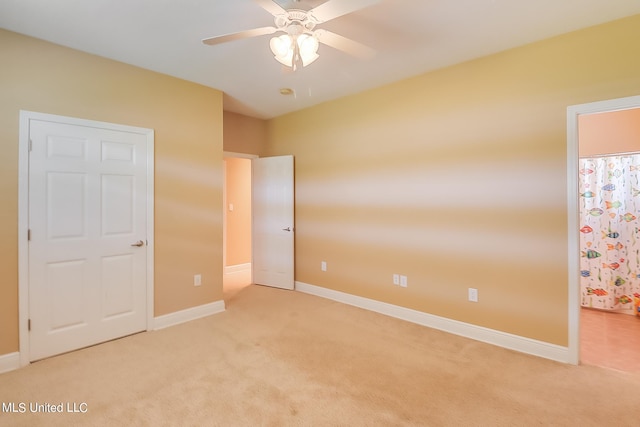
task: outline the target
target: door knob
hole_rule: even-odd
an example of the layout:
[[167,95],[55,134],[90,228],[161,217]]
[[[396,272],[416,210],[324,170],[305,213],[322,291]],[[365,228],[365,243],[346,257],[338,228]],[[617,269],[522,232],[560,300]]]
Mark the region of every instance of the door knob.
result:
[[286,231],[290,232],[291,231],[290,227],[288,227],[281,230]]
[[135,243],[130,245],[133,247],[139,247],[144,246],[144,242],[141,240],[140,240]]

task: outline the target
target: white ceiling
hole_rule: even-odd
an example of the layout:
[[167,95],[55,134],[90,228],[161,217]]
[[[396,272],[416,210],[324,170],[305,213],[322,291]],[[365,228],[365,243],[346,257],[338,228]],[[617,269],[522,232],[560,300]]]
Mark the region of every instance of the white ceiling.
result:
[[[319,26],[375,48],[378,54],[371,60],[356,59],[323,44],[319,49],[320,59],[295,73],[285,72],[269,51],[269,36],[234,41],[223,45],[205,46],[200,39],[274,24],[272,16],[252,0],[0,0],[0,27],[55,43],[209,86],[224,91],[224,109],[260,118],[269,118],[436,69],[578,29],[640,13],[640,0],[383,0],[372,6],[335,19]],[[309,9],[325,2],[321,0],[275,0],[284,8]],[[295,96],[280,96],[279,89],[285,87],[294,88]]]

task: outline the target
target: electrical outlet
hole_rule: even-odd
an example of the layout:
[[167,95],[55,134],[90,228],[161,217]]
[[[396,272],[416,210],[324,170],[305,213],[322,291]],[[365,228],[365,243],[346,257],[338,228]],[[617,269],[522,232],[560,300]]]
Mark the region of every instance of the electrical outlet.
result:
[[202,278],[201,274],[197,274],[195,275],[194,276],[194,286],[201,286],[201,282]]
[[478,302],[478,290],[475,288],[469,288],[468,291],[468,300],[471,302]]
[[400,285],[400,276],[397,274],[393,274],[393,284],[396,285]]
[[408,281],[407,277],[408,276],[402,275],[400,277],[400,286],[403,287],[407,287],[408,285]]
[[327,271],[327,263],[326,261],[322,261],[321,264],[321,270],[323,271]]

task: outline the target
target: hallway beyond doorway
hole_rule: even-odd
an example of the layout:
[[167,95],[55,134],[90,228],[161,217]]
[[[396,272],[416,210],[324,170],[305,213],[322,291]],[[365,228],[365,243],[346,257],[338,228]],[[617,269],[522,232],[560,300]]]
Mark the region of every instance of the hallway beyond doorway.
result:
[[229,306],[231,301],[241,292],[246,288],[251,285],[251,269],[249,268],[223,274],[223,296],[227,309]]

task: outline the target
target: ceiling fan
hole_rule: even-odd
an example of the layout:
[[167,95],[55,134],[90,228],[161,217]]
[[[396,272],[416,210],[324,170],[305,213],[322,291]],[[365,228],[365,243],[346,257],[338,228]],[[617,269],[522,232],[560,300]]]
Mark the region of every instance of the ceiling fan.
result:
[[209,45],[215,45],[240,39],[272,34],[279,32],[285,33],[270,40],[270,47],[276,60],[295,71],[300,65],[307,66],[316,60],[319,56],[317,52],[320,43],[327,45],[359,58],[366,59],[376,55],[374,50],[358,42],[324,29],[316,28],[317,25],[367,7],[379,2],[381,0],[329,0],[322,4],[307,11],[299,9],[285,9],[272,0],[253,0],[260,6],[274,16],[275,26],[269,26],[203,39],[203,43]]

